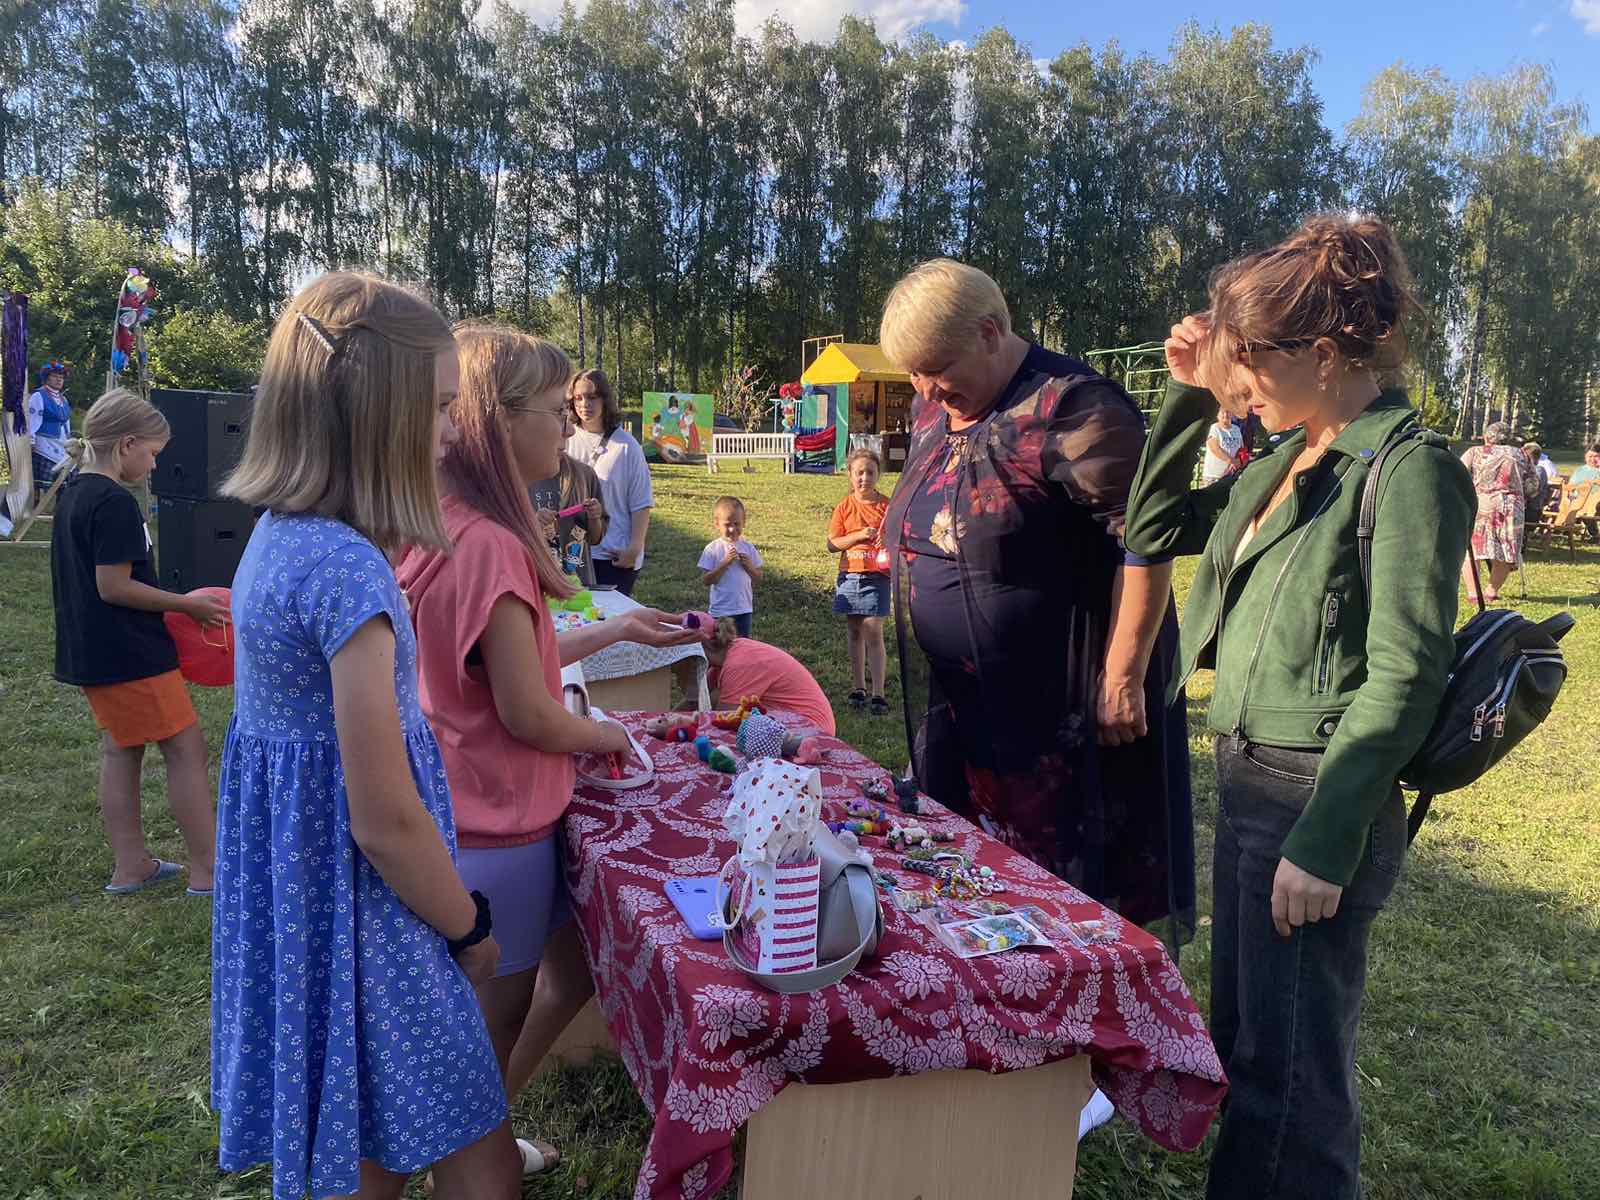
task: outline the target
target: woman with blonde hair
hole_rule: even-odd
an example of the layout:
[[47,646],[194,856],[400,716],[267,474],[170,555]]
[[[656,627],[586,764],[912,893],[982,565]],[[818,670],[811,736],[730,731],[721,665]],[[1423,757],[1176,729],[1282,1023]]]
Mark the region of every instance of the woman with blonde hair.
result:
[[935,259],[897,282],[884,309],[880,340],[888,357],[909,373],[918,396],[910,451],[882,525],[890,568],[908,741],[922,787],[1029,858],[1140,924],[1162,922],[1174,949],[1192,933],[1194,885],[1187,739],[1182,698],[1166,698],[1177,634],[1168,560],[1129,553],[1119,542],[1126,500],[1144,440],[1144,418],[1123,389],[1080,362],[1029,342],[1013,331],[1005,298],[990,276],[966,264]]
[[228,620],[227,606],[211,596],[183,596],[159,588],[148,531],[136,500],[126,489],[145,480],[171,433],[165,417],[135,392],[118,388],[100,397],[85,414],[82,439],[65,443],[62,469],[82,464],[63,487],[56,505],[51,544],[52,584],[55,613],[55,679],[81,687],[102,733],[99,796],[105,830],[116,860],[106,893],[127,894],[175,876],[183,868],[150,855],[140,818],[140,781],[146,745],[156,743],[166,763],[169,805],[188,849],[190,895],[212,894],[214,817],[208,792],[206,739],[179,672],[177,650],[160,614],[179,611],[210,627]]
[[[1455,581],[1473,519],[1472,483],[1441,437],[1425,435],[1403,389],[1385,380],[1405,363],[1407,326],[1415,308],[1408,266],[1390,230],[1376,218],[1314,217],[1281,244],[1228,263],[1211,279],[1211,310],[1174,325],[1165,347],[1172,376],[1129,500],[1126,543],[1135,553],[1198,555],[1182,631],[1182,684],[1198,667],[1216,670],[1208,720],[1215,739],[1218,799],[1211,960],[1211,1029],[1231,1086],[1207,1188],[1213,1200],[1353,1200],[1360,1195],[1360,1114],[1355,1059],[1370,928],[1394,889],[1407,845],[1407,820],[1396,778],[1432,725],[1451,661],[1458,594]],[[1258,415],[1271,434],[1297,428],[1274,452],[1201,489],[1192,488],[1193,464],[1219,403]],[[1356,531],[1369,470],[1388,446],[1366,581]]]
[[[556,473],[562,451],[570,361],[553,343],[508,328],[470,324],[456,328],[461,364],[460,389],[450,411],[458,436],[439,464],[442,510],[451,548],[415,547],[406,554],[397,571],[417,632],[421,706],[438,737],[449,779],[459,844],[458,867],[468,886],[484,893],[495,915],[501,959],[492,977],[478,982],[478,993],[508,1093],[512,1098],[528,1079],[510,1074],[513,1049],[524,1035],[526,1057],[542,1053],[593,991],[566,896],[555,832],[575,787],[573,754],[627,752],[629,741],[621,726],[572,714],[562,703],[561,667],[622,639],[669,646],[698,638],[649,608],[557,636],[547,600],[569,598],[577,590],[555,561],[529,498],[529,485]],[[556,1160],[552,1146],[522,1141],[524,1173],[533,1174]]]

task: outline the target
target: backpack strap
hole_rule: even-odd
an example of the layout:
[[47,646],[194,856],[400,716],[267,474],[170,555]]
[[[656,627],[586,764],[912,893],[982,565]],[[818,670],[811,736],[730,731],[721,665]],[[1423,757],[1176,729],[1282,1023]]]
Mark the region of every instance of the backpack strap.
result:
[[[1423,439],[1426,431],[1414,421],[1406,426],[1381,449],[1369,470],[1363,489],[1357,528],[1358,556],[1364,591],[1370,613],[1371,603],[1371,557],[1379,493],[1383,474],[1395,454],[1412,443]],[[1411,844],[1419,832],[1434,797],[1430,792],[1422,791],[1407,815],[1407,846]],[[1474,589],[1480,612],[1485,610],[1477,562],[1470,552],[1468,558],[1473,573]]]
[[[1371,559],[1379,492],[1384,471],[1390,464],[1391,457],[1414,442],[1423,440],[1429,433],[1413,420],[1381,448],[1368,472],[1363,490],[1357,526],[1358,556],[1364,591],[1370,612],[1371,600]],[[1468,559],[1474,582],[1474,593],[1480,614],[1486,610],[1477,560],[1469,551]]]

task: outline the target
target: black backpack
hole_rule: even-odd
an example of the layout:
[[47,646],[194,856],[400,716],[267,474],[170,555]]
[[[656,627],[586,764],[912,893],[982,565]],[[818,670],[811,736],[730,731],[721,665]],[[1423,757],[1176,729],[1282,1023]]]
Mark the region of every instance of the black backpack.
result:
[[[1416,755],[1399,773],[1400,783],[1419,792],[1408,819],[1408,840],[1415,839],[1434,796],[1474,783],[1546,719],[1565,681],[1568,669],[1557,643],[1576,623],[1566,611],[1535,624],[1515,611],[1486,610],[1475,557],[1471,560],[1479,611],[1456,632],[1454,657],[1433,726]],[[1414,439],[1443,446],[1442,437],[1413,425],[1385,445],[1372,465],[1364,487],[1357,530],[1360,566],[1370,608],[1371,584],[1371,551],[1380,479],[1391,455]]]

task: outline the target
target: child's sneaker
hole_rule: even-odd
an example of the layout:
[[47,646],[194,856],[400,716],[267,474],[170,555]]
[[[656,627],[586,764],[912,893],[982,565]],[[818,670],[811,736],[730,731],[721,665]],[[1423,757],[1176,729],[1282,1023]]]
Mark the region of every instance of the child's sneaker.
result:
[[847,696],[847,702],[852,710],[861,711],[865,709],[867,705],[868,699],[867,692],[863,689],[855,689]]
[[879,716],[886,715],[890,710],[890,706],[885,696],[882,695],[872,696],[870,703],[870,711],[872,715]]

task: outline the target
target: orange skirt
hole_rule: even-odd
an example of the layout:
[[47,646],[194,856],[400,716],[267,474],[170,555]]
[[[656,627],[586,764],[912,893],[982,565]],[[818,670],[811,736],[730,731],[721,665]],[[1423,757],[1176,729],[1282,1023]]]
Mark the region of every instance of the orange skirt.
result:
[[198,718],[179,671],[173,670],[161,675],[115,684],[82,688],[97,723],[120,748],[129,748],[166,741],[197,722]]

